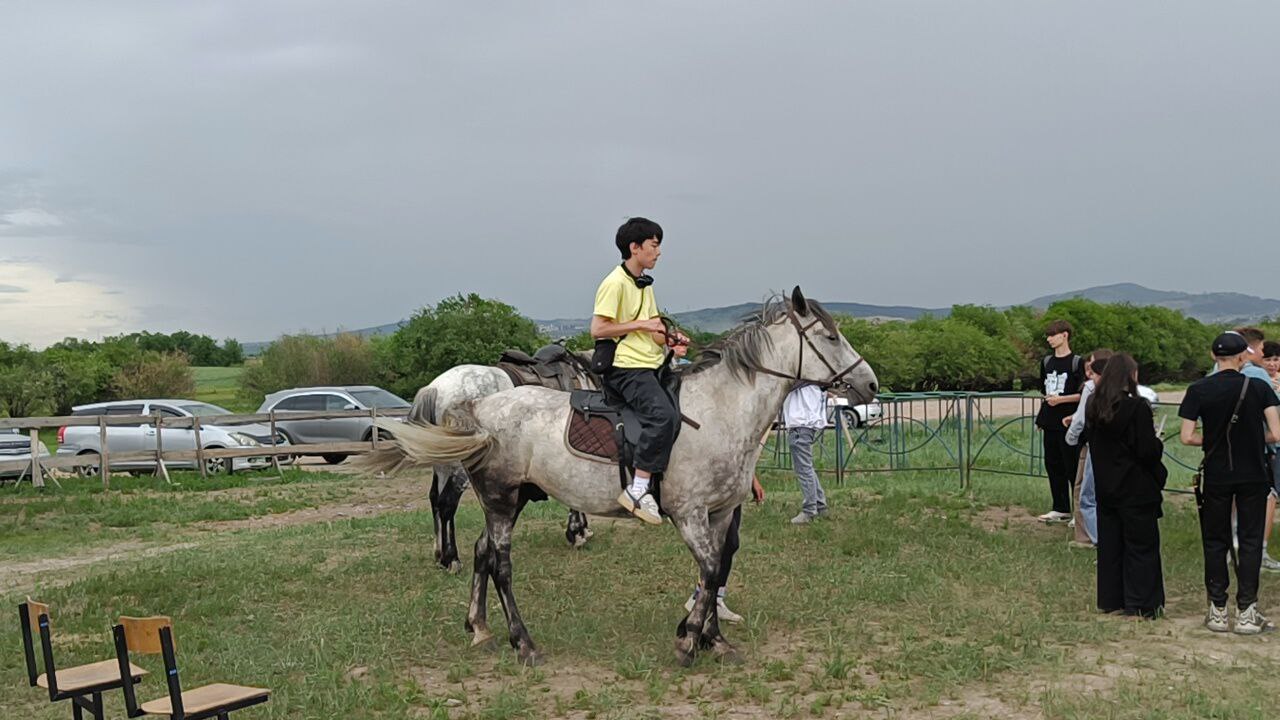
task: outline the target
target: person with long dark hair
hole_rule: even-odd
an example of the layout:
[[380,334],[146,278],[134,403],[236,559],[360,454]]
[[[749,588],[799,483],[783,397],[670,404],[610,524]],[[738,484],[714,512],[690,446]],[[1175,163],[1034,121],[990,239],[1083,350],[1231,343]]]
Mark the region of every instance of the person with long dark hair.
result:
[[1121,352],[1108,359],[1085,412],[1097,500],[1098,557],[1097,562],[1097,603],[1100,611],[1152,618],[1162,611],[1165,601],[1158,527],[1167,472],[1162,462],[1163,444],[1156,434],[1151,406],[1138,394],[1138,366],[1130,355]]

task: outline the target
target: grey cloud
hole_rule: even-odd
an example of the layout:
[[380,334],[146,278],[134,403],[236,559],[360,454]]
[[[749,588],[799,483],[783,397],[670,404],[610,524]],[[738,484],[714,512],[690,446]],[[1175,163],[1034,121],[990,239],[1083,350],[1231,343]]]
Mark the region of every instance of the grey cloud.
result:
[[507,300],[534,317],[585,316],[597,281],[616,260],[611,234],[625,215],[647,214],[668,230],[658,284],[660,302],[674,310],[748,301],[770,289],[800,284],[814,297],[885,304],[1011,303],[1054,292],[1121,280],[1168,288],[1276,295],[1272,263],[1244,263],[1228,280],[1204,272],[1203,249],[1226,242],[1246,256],[1271,256],[1280,228],[1273,201],[1280,193],[1280,94],[1258,89],[1280,87],[1279,5],[1226,2],[1204,5],[1157,2],[1032,4],[838,2],[701,4],[300,2],[100,3],[5,4],[0,24],[29,29],[0,45],[0,81],[8,94],[0,128],[0,215],[34,208],[59,219],[61,226],[0,225],[0,236],[38,237],[63,276],[109,275],[149,321],[253,340],[304,327],[359,327],[390,322],[454,292],[473,291]]

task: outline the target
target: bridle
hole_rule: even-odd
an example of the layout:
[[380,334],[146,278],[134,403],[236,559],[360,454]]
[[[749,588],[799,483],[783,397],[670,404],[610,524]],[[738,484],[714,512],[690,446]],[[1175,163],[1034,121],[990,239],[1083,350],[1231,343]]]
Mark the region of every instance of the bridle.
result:
[[[808,331],[823,321],[817,317],[807,325],[802,325],[793,308],[787,307],[787,316],[803,341],[800,345],[795,373],[790,375],[766,368],[757,368],[758,372],[793,381],[799,384],[809,384],[817,386],[825,390],[837,387],[851,388],[850,384],[843,378],[865,362],[865,358],[861,357],[843,370],[837,371],[808,336]],[[833,375],[830,379],[822,381],[805,378],[801,373],[804,361],[805,344],[809,346],[812,351]]]

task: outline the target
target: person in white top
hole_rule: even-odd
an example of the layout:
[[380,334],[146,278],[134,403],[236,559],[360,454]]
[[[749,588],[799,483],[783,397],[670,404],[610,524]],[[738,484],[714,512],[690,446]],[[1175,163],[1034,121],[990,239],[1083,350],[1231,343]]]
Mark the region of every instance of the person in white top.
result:
[[800,385],[789,393],[783,403],[783,422],[787,431],[793,466],[801,488],[803,499],[801,512],[791,520],[791,524],[807,524],[817,517],[826,514],[827,508],[825,494],[813,465],[812,446],[817,435],[826,425],[826,393],[817,385]]

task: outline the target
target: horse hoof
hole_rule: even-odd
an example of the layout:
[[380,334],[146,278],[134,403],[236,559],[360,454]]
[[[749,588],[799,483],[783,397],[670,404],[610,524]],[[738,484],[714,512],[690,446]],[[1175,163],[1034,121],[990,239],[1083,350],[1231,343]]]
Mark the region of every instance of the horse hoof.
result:
[[455,559],[455,560],[449,563],[445,568],[447,573],[453,575],[457,575],[461,570],[462,566],[460,561]]
[[580,549],[586,545],[589,538],[584,535],[575,536],[572,546],[575,549]]
[[677,663],[682,667],[686,668],[691,667],[695,659],[695,653],[693,647],[693,643],[683,638],[676,640],[675,647],[675,654]]
[[518,652],[518,658],[521,664],[527,667],[536,667],[542,664],[543,660],[542,655],[533,649],[525,651],[523,650]]
[[477,649],[491,652],[497,650],[497,646],[496,639],[490,634],[486,632],[484,633],[477,633],[472,640],[471,647]]
[[722,664],[733,665],[735,666],[744,664],[744,658],[738,650],[728,643],[721,641],[713,644],[711,650]]

